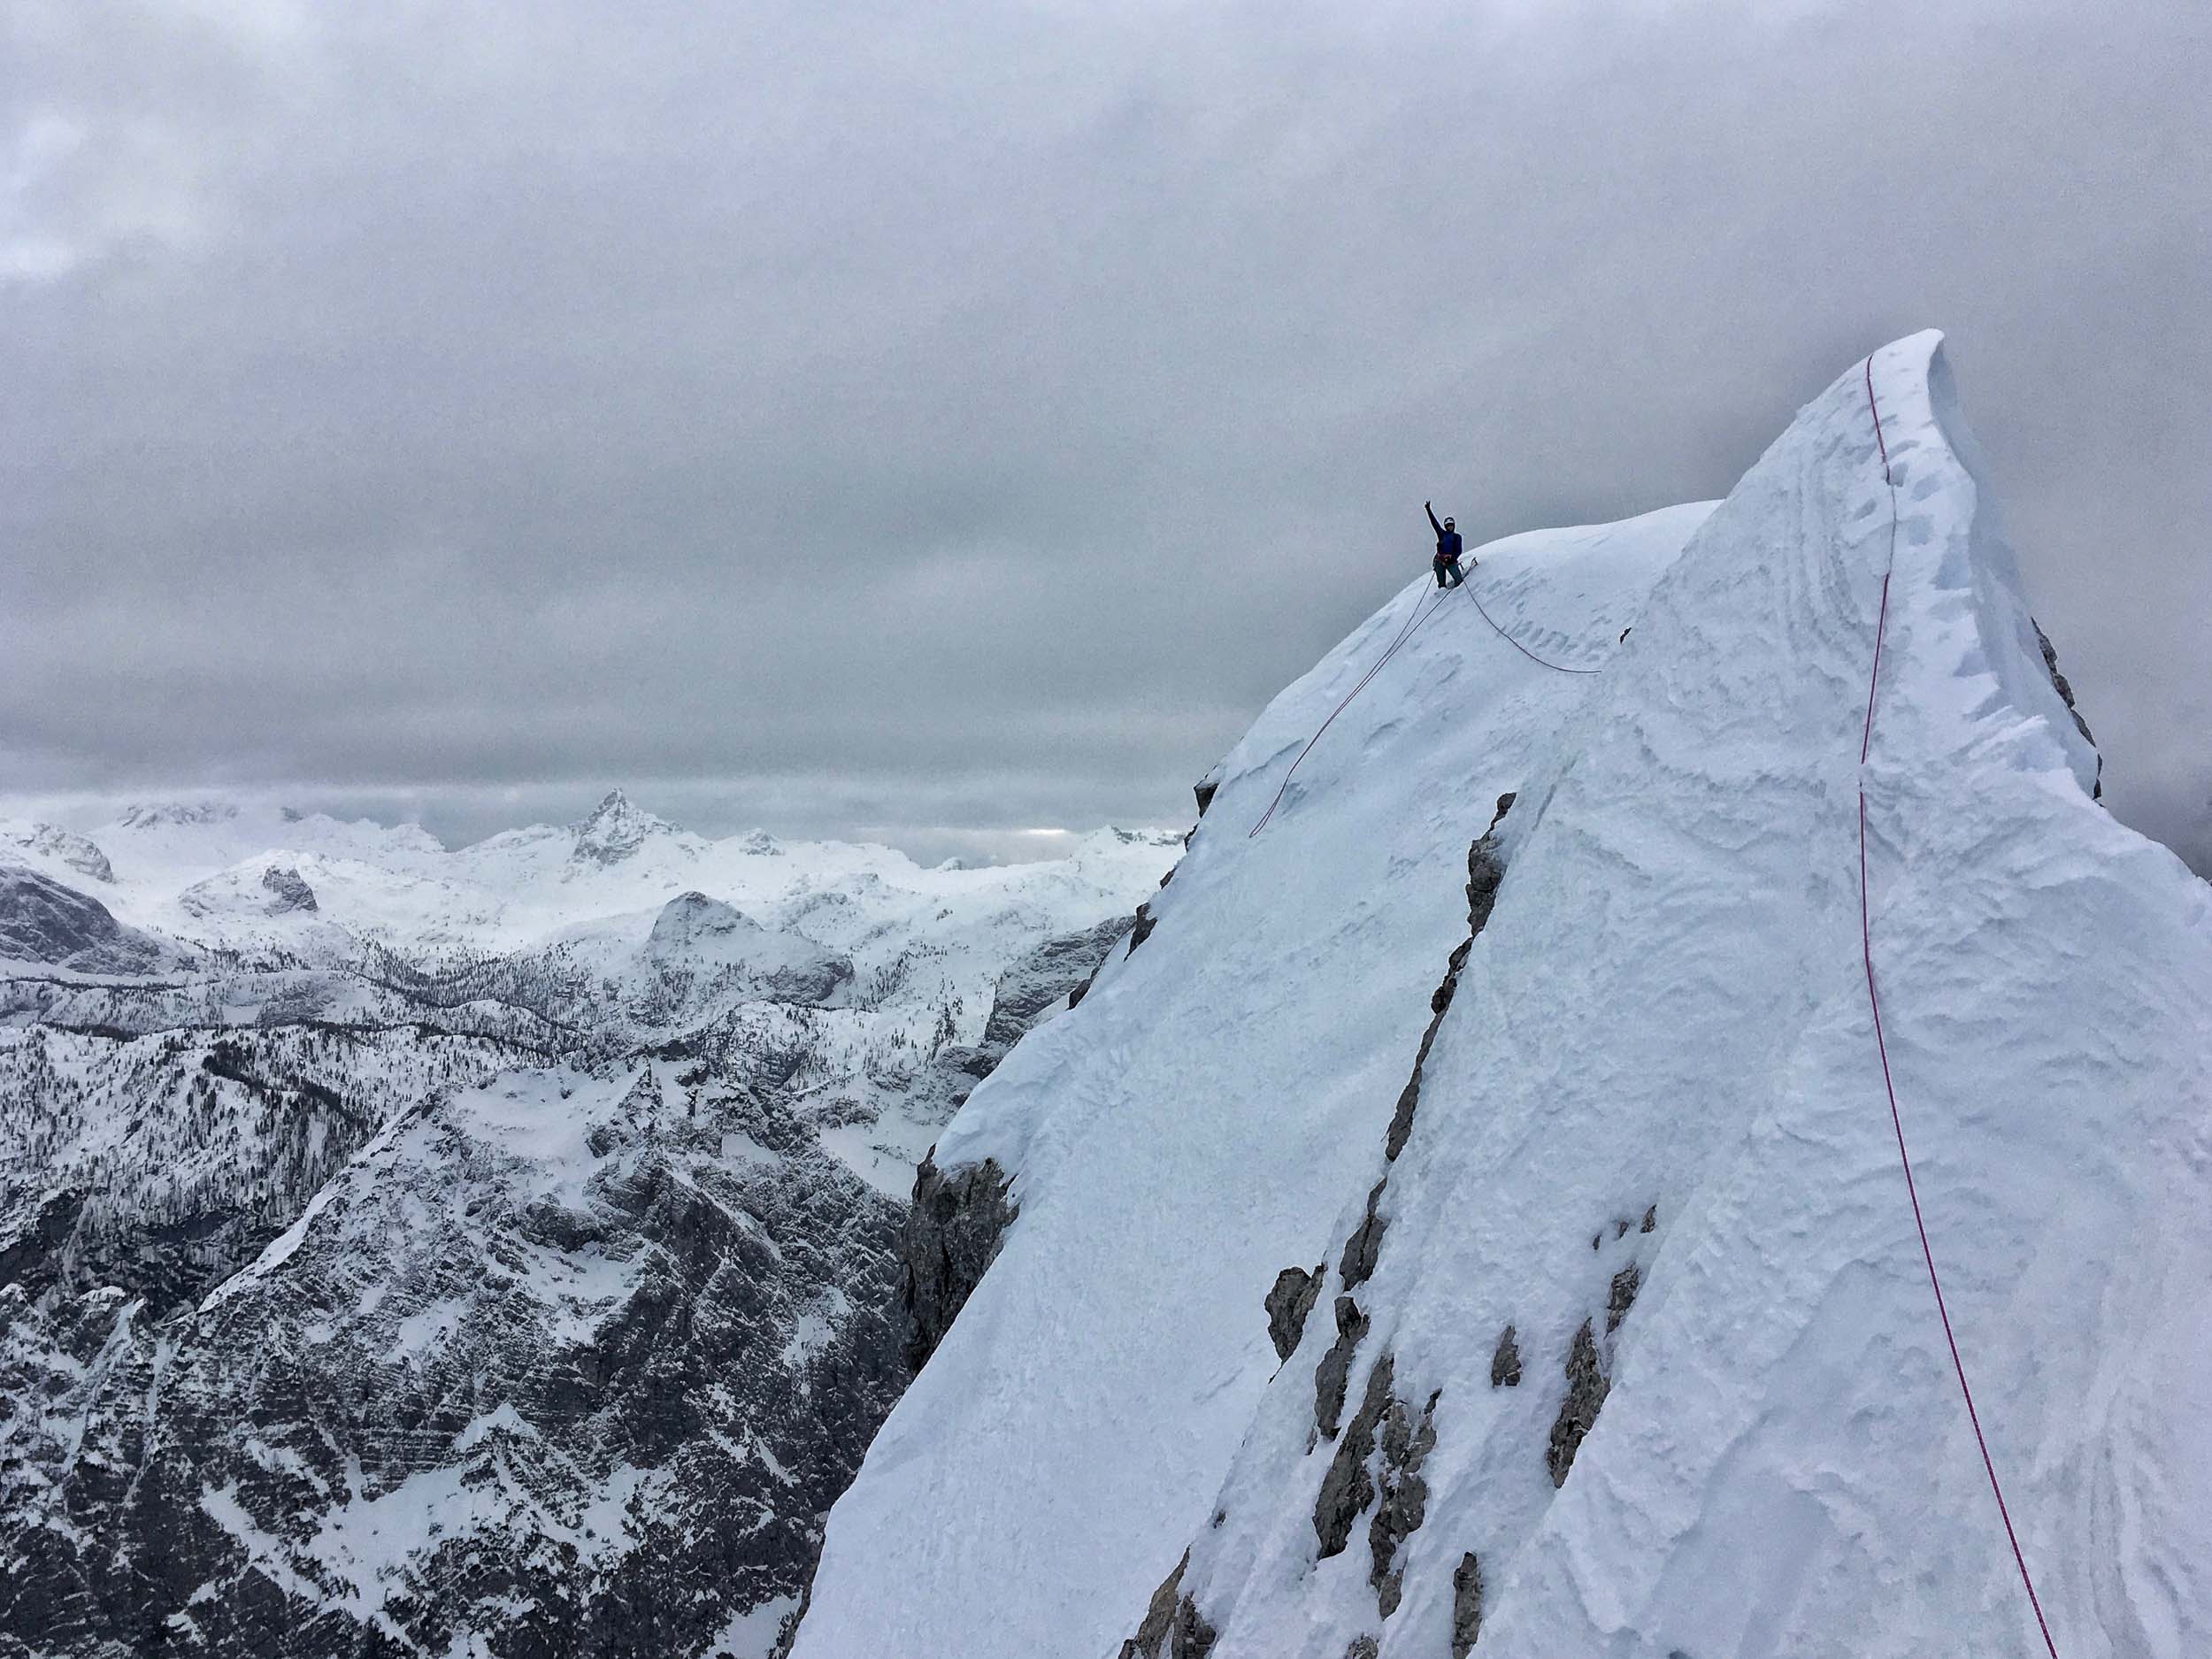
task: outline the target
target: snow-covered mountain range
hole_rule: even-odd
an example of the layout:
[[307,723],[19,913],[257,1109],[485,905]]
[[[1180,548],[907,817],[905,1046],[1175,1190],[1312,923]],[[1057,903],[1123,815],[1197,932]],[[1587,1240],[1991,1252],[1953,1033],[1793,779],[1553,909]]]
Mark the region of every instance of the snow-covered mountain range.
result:
[[1102,831],[1055,864],[925,871],[883,849],[692,836],[611,795],[588,818],[448,851],[420,832],[213,804],[140,809],[89,833],[0,826],[0,1655],[726,1655],[734,1659],[1694,1659],[2042,1653],[2195,1659],[2212,1632],[2212,889],[2098,805],[2101,759],[1996,527],[1937,335],[1879,349],[1813,401],[1726,499],[1480,548],[1463,591],[1412,584],[1275,700],[1199,786],[1193,835]]
[[1088,979],[1180,846],[1174,833],[1102,830],[1045,864],[927,871],[885,848],[696,837],[614,795],[579,825],[525,829],[450,853],[423,832],[218,803],[134,809],[84,835],[36,824],[0,828],[0,1655],[767,1653],[811,1575],[822,1517],[906,1379],[898,1224],[918,1158],[996,1058]]
[[1272,703],[1201,789],[1205,816],[1171,881],[1074,1013],[1033,1032],[966,1103],[925,1165],[905,1243],[928,1357],[833,1510],[796,1658],[1135,1659],[1697,1659],[2037,1653],[2189,1656],[2212,1651],[2212,888],[2095,804],[2099,761],[1994,526],[1936,335],[1880,349],[1811,403],[1724,503],[1485,547],[1463,595],[1410,587]]

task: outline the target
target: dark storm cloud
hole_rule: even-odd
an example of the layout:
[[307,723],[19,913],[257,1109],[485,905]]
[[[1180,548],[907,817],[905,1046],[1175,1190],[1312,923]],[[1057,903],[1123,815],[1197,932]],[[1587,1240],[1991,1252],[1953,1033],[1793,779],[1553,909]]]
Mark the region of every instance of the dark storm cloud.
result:
[[2115,808],[2201,858],[2212,853],[2212,563],[2208,558],[2212,31],[2200,0],[2080,10],[2055,4],[1181,6],[104,4],[17,0],[0,58],[1,795],[136,794],[205,784],[393,803],[462,833],[582,807],[605,780],[701,823],[906,836],[1185,814],[1188,784],[1274,691],[1424,561],[1424,495],[1483,536],[1722,493],[1802,402],[1868,347],[1930,322],[1945,327],[2033,595],[2107,749]]

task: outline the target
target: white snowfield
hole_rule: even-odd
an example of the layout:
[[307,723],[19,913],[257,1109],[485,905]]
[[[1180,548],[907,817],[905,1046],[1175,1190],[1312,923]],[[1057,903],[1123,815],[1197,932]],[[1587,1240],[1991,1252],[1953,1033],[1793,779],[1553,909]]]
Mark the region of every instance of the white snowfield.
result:
[[[1113,1655],[1188,1549],[1179,1587],[1216,1659],[1634,1657],[2044,1653],[1953,1371],[1900,1164],[1862,961],[1859,788],[1867,798],[1868,922],[1888,1054],[1932,1247],[1993,1462],[2059,1654],[2189,1659],[2212,1644],[2212,888],[2091,803],[2095,758],[2051,684],[2014,570],[1979,489],[1935,334],[1876,352],[1870,374],[1896,481],[1895,565],[1867,762],[1859,761],[1893,507],[1860,365],[1809,406],[1723,504],[1484,548],[1471,585],[1500,623],[1544,657],[1605,672],[1576,679],[1531,664],[1456,602],[1414,637],[1316,747],[1266,833],[1247,839],[1298,749],[1396,629],[1410,589],[1271,705],[1238,749],[1148,942],[979,1088],[937,1150],[942,1167],[997,1158],[1021,1208],[999,1256],[833,1510],[798,1657]],[[1342,1417],[1356,1417],[1381,1360],[1400,1423],[1356,1459],[1369,1485],[1345,1548],[1321,1557],[1316,1498],[1348,1433],[1317,1431],[1315,1369],[1335,1339],[1344,1243],[1386,1171],[1373,1276],[1348,1293],[1371,1326],[1352,1351]],[[1430,1052],[1409,1140],[1390,1164],[1382,1141],[1450,949],[1465,936],[1465,851],[1506,788],[1505,878]],[[1609,1390],[1557,1488],[1547,1463],[1584,1325]],[[1327,1262],[1327,1282],[1279,1371],[1260,1303],[1280,1268]],[[1509,1325],[1518,1380],[1492,1382]]]
[[[314,959],[342,956],[364,939],[405,949],[506,952],[618,934],[628,951],[642,946],[662,906],[689,891],[727,902],[757,921],[849,950],[887,920],[947,910],[964,916],[1006,906],[1033,906],[1058,927],[1087,926],[1148,888],[1173,838],[1161,832],[1102,829],[1076,840],[1063,858],[1028,865],[923,869],[889,847],[840,842],[781,842],[761,830],[711,841],[657,818],[614,790],[579,824],[526,826],[451,851],[422,829],[221,800],[131,808],[115,821],[78,836],[49,826],[0,822],[0,858],[21,862],[97,899],[122,921],[201,942],[246,949],[278,945]],[[314,897],[311,909],[288,899],[279,887],[294,875]],[[88,876],[89,860],[109,868],[105,879]]]

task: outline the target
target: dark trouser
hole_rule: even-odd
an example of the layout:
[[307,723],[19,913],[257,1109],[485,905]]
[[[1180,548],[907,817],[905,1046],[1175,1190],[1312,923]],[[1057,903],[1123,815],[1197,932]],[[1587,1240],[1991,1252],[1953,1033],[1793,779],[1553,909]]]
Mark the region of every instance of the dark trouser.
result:
[[[1432,561],[1437,585],[1440,588],[1460,586],[1463,581],[1463,573],[1458,560],[1439,557]],[[1448,572],[1450,580],[1447,581]]]

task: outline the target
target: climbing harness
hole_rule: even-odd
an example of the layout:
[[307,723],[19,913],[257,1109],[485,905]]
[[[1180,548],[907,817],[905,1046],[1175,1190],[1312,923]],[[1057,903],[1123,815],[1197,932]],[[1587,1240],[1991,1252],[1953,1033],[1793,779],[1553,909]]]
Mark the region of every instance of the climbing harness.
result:
[[1417,603],[1415,611],[1386,650],[1337,704],[1292,763],[1268,808],[1248,833],[1248,839],[1255,837],[1267,826],[1283,799],[1292,775],[1332,724],[1415,632],[1440,610],[1453,591],[1464,592],[1489,627],[1532,661],[1554,671],[1572,674],[1595,674],[1600,669],[1569,667],[1538,656],[1497,624],[1473,593],[1471,588],[1464,580],[1449,588],[1440,588],[1431,603],[1427,595]]
[[1860,760],[1858,795],[1859,873],[1863,964],[1874,1031],[1898,1149],[1931,1286],[1967,1412],[2012,1555],[2050,1659],[2057,1659],[2057,1652],[2012,1522],[1966,1375],[1932,1255],[1901,1123],[1901,1116],[1888,1059],[1871,956],[1867,844],[1867,807],[1863,772],[1869,755],[1891,579],[1894,570],[1899,514],[1897,491],[1872,380],[1870,355],[1865,365],[1866,393],[1879,449],[1891,506],[1889,561],[1882,582]]

